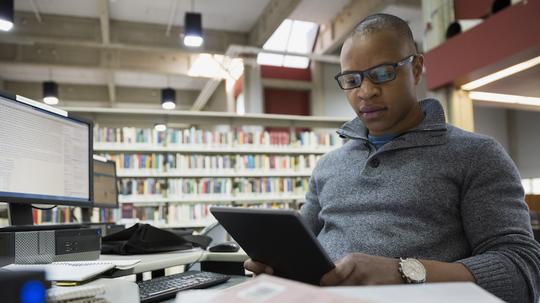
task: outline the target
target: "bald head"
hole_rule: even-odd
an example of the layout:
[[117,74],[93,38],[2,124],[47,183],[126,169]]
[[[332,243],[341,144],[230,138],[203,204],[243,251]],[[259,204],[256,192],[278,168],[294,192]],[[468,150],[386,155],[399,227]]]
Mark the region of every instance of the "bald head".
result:
[[357,37],[365,37],[383,31],[388,31],[393,33],[401,40],[402,44],[410,48],[410,50],[416,53],[417,50],[411,30],[407,23],[402,19],[396,16],[388,14],[379,13],[377,14],[369,15],[357,24],[352,33],[349,39],[353,39]]

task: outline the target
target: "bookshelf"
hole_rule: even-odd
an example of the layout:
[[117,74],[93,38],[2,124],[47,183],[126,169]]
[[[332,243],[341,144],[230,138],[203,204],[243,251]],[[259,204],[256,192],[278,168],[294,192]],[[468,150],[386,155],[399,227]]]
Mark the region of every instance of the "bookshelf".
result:
[[[310,175],[316,163],[323,154],[341,145],[341,140],[334,131],[349,119],[343,118],[254,114],[238,115],[230,113],[173,111],[112,108],[81,108],[65,107],[67,111],[93,120],[96,125],[94,132],[94,151],[116,162],[120,196],[122,221],[128,222],[132,220],[162,227],[203,227],[215,221],[208,211],[212,205],[227,206],[274,207],[297,208],[299,203],[304,201]],[[168,124],[167,132],[157,132],[152,128],[157,123]]]

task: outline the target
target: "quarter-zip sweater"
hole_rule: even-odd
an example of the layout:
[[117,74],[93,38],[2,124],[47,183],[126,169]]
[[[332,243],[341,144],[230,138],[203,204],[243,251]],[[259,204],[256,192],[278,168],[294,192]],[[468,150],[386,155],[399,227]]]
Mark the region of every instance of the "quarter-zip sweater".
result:
[[490,137],[465,131],[446,123],[442,107],[437,100],[427,99],[419,103],[424,115],[423,121],[416,127],[398,136],[377,150],[368,140],[366,128],[358,118],[344,124],[338,133],[348,140],[343,146],[324,155],[318,162],[311,177],[305,204],[300,213],[332,259],[337,260],[349,253],[357,252],[388,257],[409,257],[461,263],[471,271],[478,285],[509,302],[537,302],[540,285],[540,244],[534,240],[519,174],[514,164],[501,145]]

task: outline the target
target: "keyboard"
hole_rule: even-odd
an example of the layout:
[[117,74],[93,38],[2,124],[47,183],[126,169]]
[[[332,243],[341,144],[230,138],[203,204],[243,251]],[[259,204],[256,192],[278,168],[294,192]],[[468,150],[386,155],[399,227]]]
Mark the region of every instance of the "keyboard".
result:
[[223,283],[229,280],[231,276],[210,272],[188,271],[183,273],[160,277],[149,280],[138,282],[140,298],[141,303],[143,303],[159,301],[174,297],[178,291],[190,289],[200,289]]

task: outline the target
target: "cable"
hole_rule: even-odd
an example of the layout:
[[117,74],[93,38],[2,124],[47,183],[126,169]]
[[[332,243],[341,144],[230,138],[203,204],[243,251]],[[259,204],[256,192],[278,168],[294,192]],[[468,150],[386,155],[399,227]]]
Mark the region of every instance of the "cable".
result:
[[184,267],[184,271],[187,271],[194,265],[201,262],[202,261],[206,251],[207,250],[201,249],[201,253],[199,257],[193,262],[189,264],[185,264]]
[[31,207],[35,209],[42,210],[51,210],[57,207],[57,205],[53,206],[49,208],[43,208],[32,205]]
[[74,212],[75,210],[75,208],[70,208],[70,214],[73,220],[72,220],[73,222],[82,223],[76,216]]

